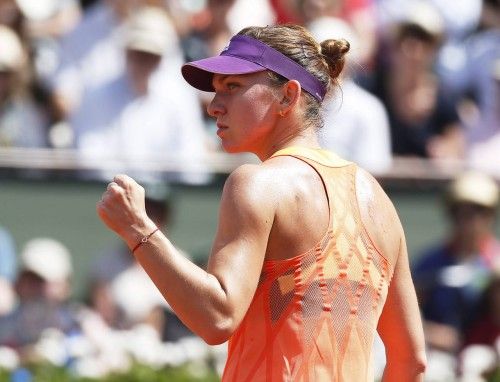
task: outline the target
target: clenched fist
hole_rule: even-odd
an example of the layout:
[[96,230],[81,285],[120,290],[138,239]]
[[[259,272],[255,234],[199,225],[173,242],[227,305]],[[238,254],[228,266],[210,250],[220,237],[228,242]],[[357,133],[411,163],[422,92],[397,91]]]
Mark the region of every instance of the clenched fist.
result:
[[114,177],[113,181],[109,183],[101,199],[97,204],[96,209],[99,216],[104,223],[124,240],[130,248],[133,248],[137,242],[156,228],[154,222],[147,216],[145,208],[145,193],[144,188],[127,175],[120,174]]

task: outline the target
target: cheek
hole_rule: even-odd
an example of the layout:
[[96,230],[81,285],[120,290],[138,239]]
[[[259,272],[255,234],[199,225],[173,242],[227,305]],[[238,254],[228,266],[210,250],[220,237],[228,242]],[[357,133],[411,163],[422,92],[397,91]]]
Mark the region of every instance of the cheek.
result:
[[258,88],[256,89],[252,89],[241,96],[242,103],[241,104],[241,109],[238,111],[240,116],[246,119],[253,124],[259,125],[268,123],[272,115],[271,111],[271,107],[273,100],[272,96],[267,92]]
[[266,114],[265,110],[262,105],[258,104],[257,102],[253,102],[248,104],[247,106],[240,111],[240,116],[246,120],[250,125],[259,125],[265,121]]

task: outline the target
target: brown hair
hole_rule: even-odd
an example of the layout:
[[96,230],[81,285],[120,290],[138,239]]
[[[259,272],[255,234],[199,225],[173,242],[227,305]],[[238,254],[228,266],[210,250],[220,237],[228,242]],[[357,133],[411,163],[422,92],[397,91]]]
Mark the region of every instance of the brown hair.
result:
[[[338,85],[338,78],[343,69],[345,62],[345,55],[350,49],[349,43],[345,40],[328,39],[319,44],[307,29],[301,26],[292,24],[285,24],[276,26],[256,27],[248,27],[242,30],[238,34],[252,37],[261,41],[275,49],[299,64],[318,79],[328,90]],[[305,111],[304,116],[307,126],[311,125],[318,129],[324,125],[320,112],[321,103],[307,92],[303,92],[305,99]],[[270,72],[271,78],[276,85],[280,86],[289,80],[273,72]]]

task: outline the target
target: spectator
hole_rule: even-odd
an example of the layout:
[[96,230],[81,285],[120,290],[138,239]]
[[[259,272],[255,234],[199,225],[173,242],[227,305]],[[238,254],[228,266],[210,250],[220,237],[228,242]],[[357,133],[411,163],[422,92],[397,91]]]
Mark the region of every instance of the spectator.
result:
[[393,154],[426,157],[441,159],[458,159],[463,157],[464,143],[463,133],[454,103],[443,91],[441,84],[433,69],[444,31],[442,19],[435,9],[425,2],[416,2],[408,11],[407,18],[397,23],[390,30],[386,43],[386,51],[382,48],[373,77],[373,83],[368,86],[373,93],[378,96],[387,107],[391,131]]
[[59,114],[63,117],[70,115],[79,105],[83,93],[104,85],[114,80],[125,72],[125,62],[122,50],[122,30],[123,22],[135,7],[136,0],[104,0],[97,2],[87,9],[79,23],[72,30],[62,37],[59,49],[58,66],[50,80],[50,84],[54,100]]
[[47,145],[47,134],[48,116],[34,102],[29,92],[29,88],[26,77],[27,73],[27,55],[23,48],[20,40],[13,30],[0,24],[0,142],[0,146],[7,147],[43,147]]
[[500,164],[497,153],[500,139],[500,98],[499,81],[500,76],[498,67],[500,60],[500,3],[496,0],[483,0],[480,20],[477,30],[466,39],[451,49],[444,50],[440,60],[439,71],[440,75],[444,80],[449,94],[461,99],[460,115],[466,128],[467,158],[470,166],[478,170],[496,174]]
[[[70,122],[76,134],[76,146],[84,163],[95,166],[111,161],[116,163],[117,170],[135,174],[144,181],[157,180],[159,170],[144,170],[146,162],[157,166],[166,159],[176,163],[169,180],[197,183],[203,182],[208,178],[203,172],[202,159],[205,153],[205,134],[200,111],[192,105],[197,105],[196,95],[191,89],[181,88],[178,71],[182,62],[175,32],[166,13],[162,9],[155,7],[142,7],[124,25],[124,34],[126,65],[126,72],[110,82],[85,92],[80,106],[70,118]],[[94,176],[106,179],[108,173],[104,171]],[[188,166],[200,166],[194,169]]]
[[[454,41],[458,41],[464,38],[476,28],[479,22],[482,0],[463,0],[454,2],[454,7],[449,7],[450,3],[445,0],[422,0],[431,4],[440,14],[443,20],[446,38]],[[412,7],[416,0],[377,0],[377,13],[379,24],[379,28],[383,31],[390,27],[391,24],[405,19],[409,11]]]
[[359,60],[359,52],[362,48],[359,44],[359,39],[354,30],[344,21],[330,17],[321,17],[311,22],[308,27],[318,41],[322,41],[331,38],[345,38],[350,43],[351,47],[347,60],[348,64],[341,77],[341,92],[334,94],[331,100],[325,103],[324,127],[320,131],[320,141],[323,147],[335,151],[343,157],[353,161],[373,173],[379,174],[389,170],[392,160],[390,137],[390,132],[387,113],[383,104],[374,96],[356,84],[351,77]]
[[419,294],[425,323],[426,339],[429,347],[438,349],[455,354],[461,346],[463,340],[462,335],[475,317],[481,296],[492,274],[492,270],[500,258],[500,242],[494,237],[493,226],[498,204],[498,188],[494,180],[481,173],[469,172],[463,174],[453,181],[447,193],[446,208],[451,225],[449,235],[443,242],[425,252],[414,268],[414,275],[416,287]]
[[64,245],[52,238],[35,238],[26,243],[21,254],[21,267],[15,283],[16,290],[19,301],[18,305],[11,314],[1,319],[0,344],[8,345],[22,352],[24,347],[35,343],[46,329],[53,328],[68,333],[76,328],[74,317],[71,309],[67,303],[71,292],[71,282],[72,270],[70,253]]
[[21,254],[21,258],[24,271],[33,273],[41,277],[45,283],[42,289],[42,295],[50,303],[59,304],[63,304],[67,302],[71,296],[72,284],[72,276],[73,272],[70,252],[63,244],[56,240],[49,238],[35,238],[26,243]]
[[78,0],[40,0],[35,2],[28,0],[15,0],[23,17],[23,29],[29,44],[29,48],[32,53],[34,68],[37,79],[44,83],[53,73],[57,66],[58,46],[58,40],[72,29],[79,20],[81,15]]

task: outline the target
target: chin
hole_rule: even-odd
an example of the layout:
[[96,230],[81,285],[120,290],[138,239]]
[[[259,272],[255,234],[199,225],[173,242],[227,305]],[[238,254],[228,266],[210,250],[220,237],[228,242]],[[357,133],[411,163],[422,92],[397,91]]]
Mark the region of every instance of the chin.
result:
[[229,154],[236,154],[244,152],[244,151],[233,148],[224,148],[224,152],[225,152]]
[[223,141],[221,145],[224,151],[225,152],[231,154],[247,152],[248,150],[243,149],[243,148],[236,145],[231,145]]

